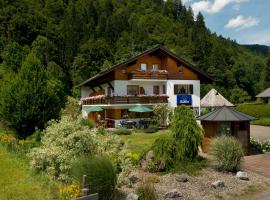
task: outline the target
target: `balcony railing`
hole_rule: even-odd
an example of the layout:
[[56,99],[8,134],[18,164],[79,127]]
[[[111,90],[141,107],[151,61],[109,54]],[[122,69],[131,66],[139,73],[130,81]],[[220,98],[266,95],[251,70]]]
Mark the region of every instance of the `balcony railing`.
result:
[[103,104],[101,105],[108,104],[151,104],[164,103],[168,103],[168,96],[164,95],[147,95],[129,96],[130,95],[124,96],[113,96],[97,95],[99,96],[89,97],[83,98],[81,99],[82,105],[92,105]]
[[148,71],[142,71],[134,70],[136,71],[132,71],[129,75],[129,79],[159,79],[166,80],[168,78],[168,74],[167,70]]

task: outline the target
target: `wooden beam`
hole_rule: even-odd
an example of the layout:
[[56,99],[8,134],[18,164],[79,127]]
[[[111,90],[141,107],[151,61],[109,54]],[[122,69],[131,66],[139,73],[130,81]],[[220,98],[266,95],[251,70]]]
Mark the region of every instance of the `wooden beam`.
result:
[[92,85],[91,88],[93,91],[93,92],[97,92],[96,91]]
[[100,85],[97,86],[101,89],[99,90],[103,90],[102,86]]
[[114,88],[110,82],[107,82],[107,83],[112,90],[114,90]]

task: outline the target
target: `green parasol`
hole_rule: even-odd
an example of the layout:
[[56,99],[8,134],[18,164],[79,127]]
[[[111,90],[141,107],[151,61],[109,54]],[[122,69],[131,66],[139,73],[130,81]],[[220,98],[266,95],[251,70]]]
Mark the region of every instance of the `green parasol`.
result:
[[85,107],[82,109],[88,113],[93,112],[99,112],[104,110],[100,107],[98,106],[92,106],[94,107],[90,106],[92,107]]
[[148,112],[152,112],[153,110],[147,107],[142,105],[137,105],[139,106],[135,106],[128,109],[128,111],[133,112],[137,112],[141,113]]

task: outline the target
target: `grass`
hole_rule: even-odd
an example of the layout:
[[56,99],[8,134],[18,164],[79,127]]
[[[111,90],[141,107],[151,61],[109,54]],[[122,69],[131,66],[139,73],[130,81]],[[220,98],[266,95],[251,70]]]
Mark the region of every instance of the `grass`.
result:
[[25,161],[13,155],[6,151],[4,147],[0,145],[0,187],[0,199],[7,200],[53,200],[59,199],[58,194],[58,188],[57,184],[50,181],[44,176],[35,174],[30,170]]
[[[127,148],[133,153],[136,153],[140,155],[150,148],[156,139],[167,134],[169,134],[169,130],[163,130],[152,134],[140,132],[136,132],[131,134],[132,135],[120,135],[121,140],[127,144]],[[200,160],[200,159],[195,161],[189,162],[182,162],[175,165],[174,168],[169,171],[170,172],[175,173],[179,172],[186,173],[189,175],[195,175],[193,176],[199,175],[199,174],[203,168],[206,168],[209,164],[208,160]]]
[[266,126],[270,126],[270,104],[241,104],[236,106],[236,109],[240,111],[255,117],[259,119],[258,120],[252,121],[251,124],[258,125]]
[[257,120],[251,122],[251,124],[256,125],[266,126],[270,126],[270,117],[268,118],[261,118]]
[[130,135],[120,135],[121,140],[127,144],[127,147],[131,152],[140,154],[144,152],[145,150],[149,149],[156,139],[166,134],[169,134],[169,131],[165,130],[167,131],[162,130],[164,131],[159,131],[155,133],[149,134],[150,133],[137,132]]

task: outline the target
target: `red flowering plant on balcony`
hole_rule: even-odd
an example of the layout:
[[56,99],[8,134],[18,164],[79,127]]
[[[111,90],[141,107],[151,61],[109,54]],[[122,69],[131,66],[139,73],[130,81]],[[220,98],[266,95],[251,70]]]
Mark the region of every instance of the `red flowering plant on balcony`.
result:
[[138,97],[168,97],[168,95],[166,94],[142,94],[138,95]]
[[105,97],[105,95],[95,95],[97,96],[93,96],[85,97],[81,98],[81,101],[88,100],[94,100],[101,99]]

